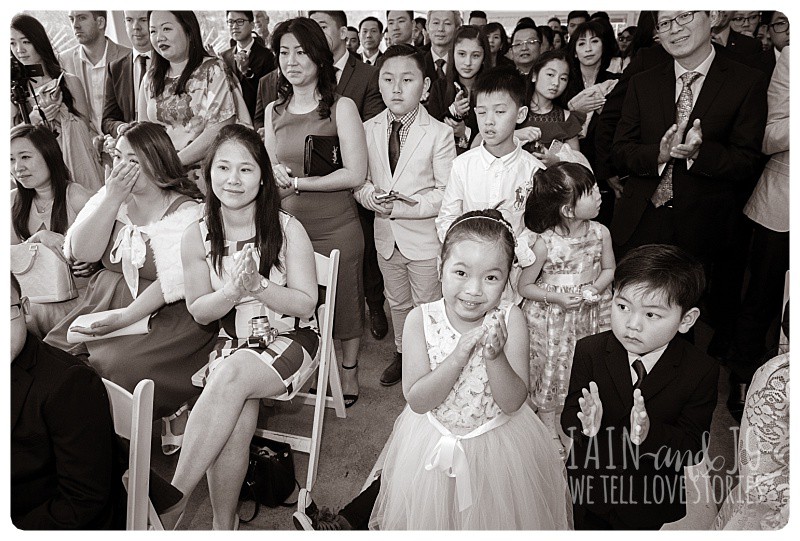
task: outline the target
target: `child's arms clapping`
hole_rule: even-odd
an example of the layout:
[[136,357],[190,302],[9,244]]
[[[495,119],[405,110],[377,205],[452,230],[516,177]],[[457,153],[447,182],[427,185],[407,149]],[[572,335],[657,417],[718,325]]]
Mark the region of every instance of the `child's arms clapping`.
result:
[[490,386],[494,400],[506,414],[513,413],[521,407],[528,395],[529,367],[529,344],[527,327],[522,312],[516,307],[512,306],[507,327],[501,312],[496,311],[486,318],[484,326],[486,330],[482,341],[484,358]]
[[592,380],[589,384],[589,391],[585,387],[581,391],[583,395],[578,401],[581,411],[577,413],[577,417],[581,421],[583,434],[589,437],[593,437],[599,432],[600,424],[602,419],[603,409],[602,403],[599,396],[599,391],[596,383]]
[[523,269],[519,279],[519,291],[522,296],[529,299],[547,304],[556,304],[567,310],[578,309],[583,301],[582,296],[575,294],[549,291],[536,285],[536,281],[547,258],[547,250],[545,241],[539,237],[534,245],[533,250],[536,257],[534,264],[524,268]]
[[634,404],[631,410],[630,418],[631,434],[631,441],[637,445],[641,445],[647,437],[650,426],[650,421],[646,410],[643,396],[640,389],[636,389],[633,394],[634,400]]

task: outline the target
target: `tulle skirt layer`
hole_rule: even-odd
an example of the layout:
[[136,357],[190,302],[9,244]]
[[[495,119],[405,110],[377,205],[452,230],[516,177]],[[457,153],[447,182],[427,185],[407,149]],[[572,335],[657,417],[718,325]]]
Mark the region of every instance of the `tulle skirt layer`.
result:
[[415,413],[407,406],[396,421],[388,446],[386,460],[382,473],[380,493],[370,520],[370,529],[393,530],[499,530],[504,529],[527,530],[563,530],[572,528],[572,509],[566,481],[565,468],[551,436],[527,403],[508,422],[479,436],[461,440],[468,463],[472,504],[460,512],[455,479],[436,469],[426,470],[426,465],[442,435],[426,416]]

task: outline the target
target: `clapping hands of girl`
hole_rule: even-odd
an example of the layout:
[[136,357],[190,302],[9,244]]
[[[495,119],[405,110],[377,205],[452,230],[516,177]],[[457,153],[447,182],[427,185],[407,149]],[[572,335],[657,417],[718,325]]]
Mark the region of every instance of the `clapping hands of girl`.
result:
[[260,280],[260,276],[257,270],[257,266],[252,245],[248,244],[234,256],[234,262],[229,274],[230,278],[223,288],[223,293],[226,298],[233,302],[237,302],[243,297],[248,295],[249,291],[256,289]]
[[481,341],[482,353],[483,358],[491,361],[495,360],[503,350],[508,337],[508,333],[504,319],[501,313],[495,310],[486,315],[482,326],[485,330]]

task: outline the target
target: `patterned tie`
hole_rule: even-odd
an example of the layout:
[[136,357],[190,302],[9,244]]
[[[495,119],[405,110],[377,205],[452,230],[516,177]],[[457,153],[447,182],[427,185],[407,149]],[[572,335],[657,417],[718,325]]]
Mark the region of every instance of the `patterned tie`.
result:
[[146,63],[150,56],[142,54],[137,57],[137,61],[139,65],[139,71],[138,84],[140,85],[146,71]]
[[[698,72],[687,72],[680,76],[682,87],[676,106],[676,123],[679,124],[687,119],[692,109],[693,99],[693,94],[691,89],[691,85],[701,74]],[[670,160],[667,165],[663,173],[659,184],[651,199],[652,202],[655,207],[660,207],[673,198],[672,181],[672,176],[674,165],[674,160]]]
[[444,59],[439,58],[435,61],[437,78],[444,78],[445,74],[443,68],[444,64],[446,63]]
[[391,134],[389,140],[388,154],[391,171],[393,175],[399,159],[400,151],[400,130],[403,124],[399,121],[393,121]]
[[647,371],[641,359],[636,359],[632,365],[637,375],[637,380],[633,386],[633,390],[640,389],[644,379],[647,374]]

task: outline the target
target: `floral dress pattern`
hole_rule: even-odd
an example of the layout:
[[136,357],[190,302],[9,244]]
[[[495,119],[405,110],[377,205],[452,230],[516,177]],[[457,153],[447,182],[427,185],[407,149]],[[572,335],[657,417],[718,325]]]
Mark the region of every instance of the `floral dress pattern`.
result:
[[[181,151],[192,142],[205,130],[207,125],[216,123],[229,119],[237,114],[234,84],[239,84],[229,78],[223,61],[217,57],[205,59],[195,70],[187,81],[184,94],[176,95],[175,91],[179,77],[166,78],[164,90],[160,96],[152,97],[146,92],[147,117],[164,125],[177,151]],[[151,73],[147,73],[143,82],[145,89],[149,89]]]
[[740,429],[738,462],[740,481],[727,497],[718,514],[714,529],[754,530],[779,529],[786,525],[789,517],[789,353],[771,359],[755,373],[746,400],[744,414]]
[[[526,299],[522,306],[529,327],[531,364],[530,369],[530,388],[533,401],[543,411],[561,410],[568,390],[573,355],[576,341],[584,337],[610,329],[611,287],[600,293],[600,300],[595,303],[583,302],[578,310],[566,310],[553,302],[548,306],[541,302]],[[583,289],[592,284],[602,270],[602,233],[605,226],[589,220],[586,234],[576,237],[562,237],[550,229],[540,235],[547,248],[547,257],[536,285],[549,292],[581,294]]]

